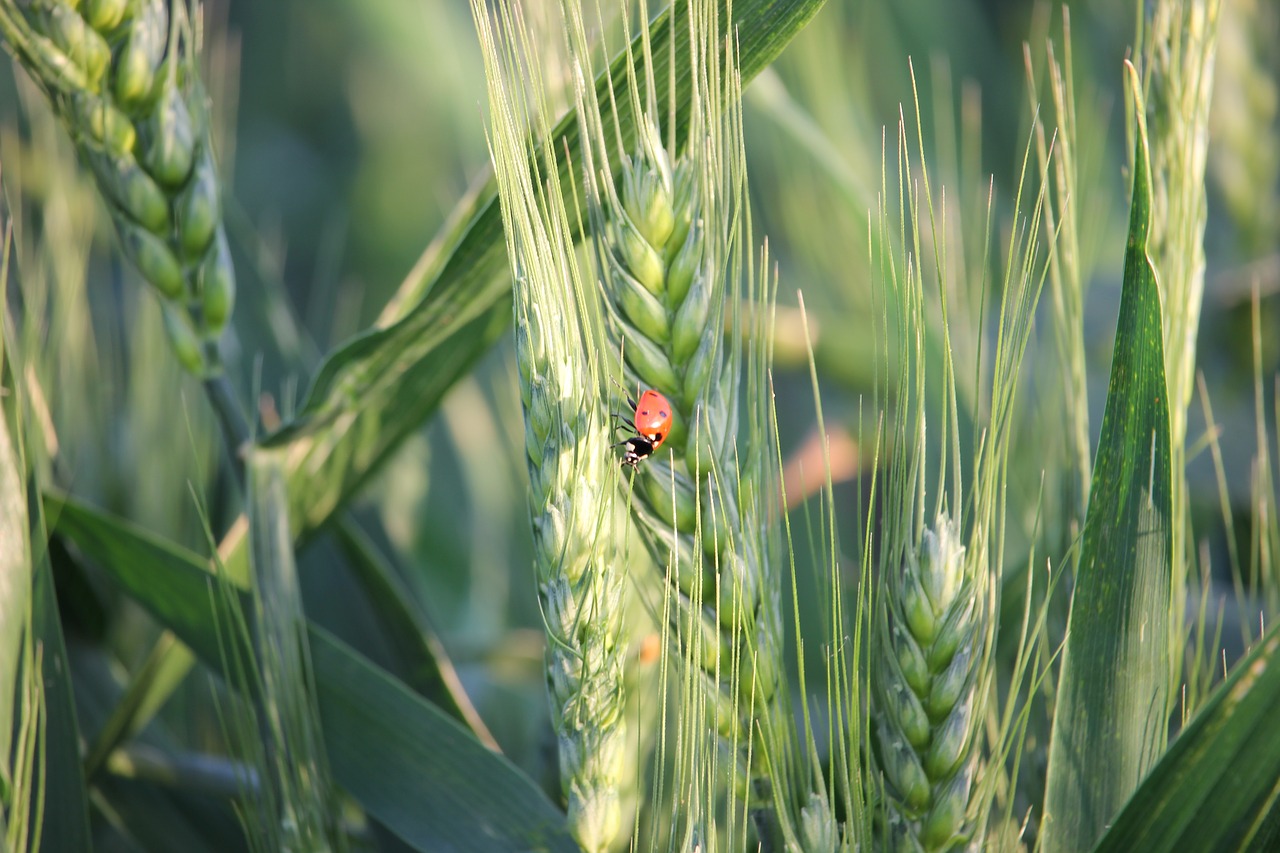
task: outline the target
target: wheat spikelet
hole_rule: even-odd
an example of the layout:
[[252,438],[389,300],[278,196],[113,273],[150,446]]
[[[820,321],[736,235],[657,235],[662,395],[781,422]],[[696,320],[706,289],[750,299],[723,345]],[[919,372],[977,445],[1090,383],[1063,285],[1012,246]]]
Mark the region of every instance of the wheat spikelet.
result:
[[586,404],[590,386],[585,375],[562,357],[565,318],[526,292],[517,296],[517,357],[521,367],[526,423],[536,575],[548,637],[547,668],[553,723],[558,737],[561,773],[570,825],[579,843],[588,851],[606,850],[622,826],[618,793],[624,764],[626,728],[623,710],[622,577],[612,555],[612,469],[606,454],[609,436],[595,406]]
[[925,529],[917,547],[907,551],[900,571],[891,571],[886,579],[873,666],[877,747],[887,786],[890,837],[904,850],[944,851],[971,840],[972,829],[966,820],[978,751],[977,740],[987,686],[988,603],[985,574],[979,561],[967,553],[955,522],[940,514],[931,528]]
[[171,11],[165,0],[99,0],[82,3],[54,0],[25,4],[12,0],[0,0],[0,31],[8,47],[45,94],[70,133],[83,162],[90,169],[111,214],[123,252],[162,299],[166,331],[181,364],[195,375],[208,375],[219,370],[214,342],[229,320],[234,302],[234,268],[222,223],[218,180],[210,140],[205,97],[194,61],[195,44],[184,5]]

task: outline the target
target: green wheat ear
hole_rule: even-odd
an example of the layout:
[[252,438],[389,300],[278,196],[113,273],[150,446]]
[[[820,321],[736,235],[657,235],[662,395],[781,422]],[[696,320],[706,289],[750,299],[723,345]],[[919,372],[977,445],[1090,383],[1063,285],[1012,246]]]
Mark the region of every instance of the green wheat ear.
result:
[[177,5],[172,17],[166,0],[100,0],[84,3],[55,0],[29,4],[0,0],[0,30],[10,51],[47,96],[93,175],[112,217],[123,252],[161,298],[165,329],[179,362],[191,373],[204,376],[218,371],[215,341],[232,314],[235,288],[234,271],[223,225],[205,94],[195,65],[193,36],[185,5]]
[[623,567],[617,563],[614,505],[618,478],[603,406],[598,396],[601,378],[590,322],[562,188],[557,185],[557,152],[547,145],[531,159],[532,141],[552,137],[544,91],[535,62],[522,52],[527,45],[518,9],[503,2],[493,14],[478,0],[471,6],[484,56],[490,112],[490,144],[513,277],[517,361],[524,415],[536,581],[547,637],[546,672],[552,722],[557,738],[561,781],[570,829],[578,843],[591,853],[609,850],[623,828],[625,775],[633,758],[627,732],[624,685]]
[[[688,142],[676,147],[676,113],[662,122],[653,98],[652,64],[668,59],[651,57],[646,44],[647,86],[630,77],[630,107],[636,131],[633,143],[604,128],[598,103],[580,73],[577,100],[582,140],[591,146],[585,179],[610,349],[621,356],[625,386],[658,390],[672,403],[674,421],[668,438],[631,480],[629,501],[658,563],[667,566],[670,606],[660,606],[683,658],[695,668],[688,681],[705,689],[694,702],[733,753],[734,791],[750,800],[762,844],[778,830],[789,842],[799,836],[789,808],[775,809],[776,798],[792,799],[784,776],[793,765],[778,575],[768,519],[775,460],[764,410],[767,358],[757,328],[768,286],[757,282],[743,256],[753,251],[747,210],[739,77],[732,45],[719,42],[715,5],[695,2],[671,12],[690,15],[690,39],[673,49],[691,51],[692,97],[673,109],[688,118]],[[580,31],[573,46],[579,62],[590,53]],[[745,398],[748,418],[740,437],[738,407]]]
[[891,833],[906,850],[946,851],[968,838],[967,818],[986,688],[985,671],[988,614],[984,567],[968,557],[956,524],[943,513],[924,531],[917,546],[906,553],[900,571],[889,572],[880,617],[873,671],[878,748],[890,800]]

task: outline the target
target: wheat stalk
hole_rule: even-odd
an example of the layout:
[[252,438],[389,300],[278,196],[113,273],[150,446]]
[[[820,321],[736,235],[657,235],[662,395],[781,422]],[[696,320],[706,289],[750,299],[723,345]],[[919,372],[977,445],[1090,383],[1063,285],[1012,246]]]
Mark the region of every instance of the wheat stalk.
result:
[[1168,0],[1148,5],[1142,38],[1144,87],[1146,93],[1153,201],[1149,252],[1162,280],[1165,314],[1165,335],[1168,382],[1175,405],[1170,407],[1172,443],[1180,447],[1185,441],[1186,413],[1194,387],[1195,342],[1203,292],[1205,262],[1203,240],[1207,209],[1204,181],[1208,148],[1209,122],[1220,0]]
[[194,375],[207,376],[219,370],[215,341],[231,316],[234,300],[234,268],[222,223],[218,180],[210,139],[206,100],[194,59],[194,38],[185,5],[171,9],[164,0],[100,0],[78,4],[66,0],[0,0],[0,32],[14,56],[47,96],[93,175],[113,220],[123,252],[161,298],[165,330],[179,362]]
[[530,481],[530,507],[535,549],[534,567],[547,635],[547,676],[553,725],[558,739],[561,779],[571,831],[584,850],[607,851],[623,827],[622,790],[630,757],[625,713],[622,570],[615,551],[615,496],[618,477],[610,452],[611,440],[598,394],[599,370],[564,195],[557,183],[557,153],[548,146],[530,163],[529,140],[550,138],[551,123],[540,74],[521,39],[529,32],[516,5],[501,4],[493,19],[480,2],[472,7],[484,54],[490,109],[490,143],[514,281],[516,341]]
[[1224,6],[1218,29],[1219,50],[1215,61],[1214,94],[1218,104],[1211,112],[1213,145],[1208,152],[1208,166],[1244,252],[1250,257],[1262,255],[1273,248],[1274,236],[1280,228],[1280,200],[1275,193],[1259,192],[1259,187],[1276,187],[1280,182],[1280,94],[1274,70],[1274,33],[1280,30],[1280,9],[1265,0],[1239,0]]
[[[696,680],[707,692],[698,702],[734,754],[735,789],[752,801],[761,843],[770,844],[772,799],[789,797],[791,792],[774,790],[791,765],[789,698],[785,686],[778,576],[770,558],[773,545],[766,521],[775,459],[759,395],[765,395],[766,353],[752,349],[744,356],[734,335],[753,340],[752,332],[734,324],[739,308],[748,318],[761,293],[742,294],[743,256],[751,241],[746,212],[739,81],[731,42],[719,43],[715,5],[695,2],[672,10],[689,14],[694,90],[688,105],[688,142],[677,152],[674,140],[675,115],[666,116],[667,138],[655,102],[648,32],[641,30],[648,102],[636,77],[629,78],[630,105],[636,128],[633,148],[605,127],[585,70],[578,72],[577,105],[585,153],[585,180],[611,348],[621,354],[626,387],[658,390],[672,403],[674,421],[669,437],[632,477],[633,507],[659,564],[668,566],[669,624],[684,658],[702,671]],[[747,394],[750,445],[738,446],[738,395]],[[584,69],[589,54],[580,20],[571,30],[575,60]],[[788,841],[797,836],[787,811],[775,814]]]
[[[1188,567],[1191,559],[1188,485],[1185,477],[1187,413],[1194,386],[1196,339],[1203,296],[1205,264],[1204,235],[1207,213],[1205,177],[1220,0],[1163,0],[1145,5],[1141,36],[1142,71],[1146,104],[1152,198],[1148,253],[1160,279],[1167,383],[1170,395],[1169,416],[1174,518],[1173,552],[1174,575],[1172,613],[1182,613],[1185,607]],[[1171,620],[1171,684],[1181,680],[1185,638],[1180,619]],[[1177,692],[1169,691],[1170,713]]]

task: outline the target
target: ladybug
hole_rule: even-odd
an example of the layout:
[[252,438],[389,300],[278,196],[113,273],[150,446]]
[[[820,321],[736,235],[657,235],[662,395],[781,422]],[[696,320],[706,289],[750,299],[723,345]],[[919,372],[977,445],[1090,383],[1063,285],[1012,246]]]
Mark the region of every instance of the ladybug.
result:
[[625,427],[633,434],[613,446],[625,447],[621,465],[636,468],[641,460],[649,456],[660,447],[669,435],[673,422],[672,408],[668,400],[658,391],[646,390],[641,394],[639,402],[635,402],[628,395],[627,402],[634,412],[632,419],[614,414],[620,422],[619,428]]

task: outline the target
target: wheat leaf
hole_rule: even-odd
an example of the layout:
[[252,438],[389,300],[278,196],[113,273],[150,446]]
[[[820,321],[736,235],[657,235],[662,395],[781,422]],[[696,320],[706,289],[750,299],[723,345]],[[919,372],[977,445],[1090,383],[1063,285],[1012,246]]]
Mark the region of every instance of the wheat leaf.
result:
[[1280,785],[1280,731],[1275,724],[1275,709],[1280,703],[1280,630],[1273,626],[1186,728],[1132,798],[1095,849],[1095,853],[1118,853],[1136,850],[1158,853],[1192,850],[1275,850],[1280,843],[1280,809],[1274,808]]
[[[506,759],[487,750],[464,728],[338,640],[312,624],[309,635],[324,741],[336,780],[393,833],[418,850],[500,851],[521,849],[574,850],[561,813]],[[129,594],[192,649],[208,667],[219,672],[225,659],[217,643],[237,641],[239,632],[214,625],[229,618],[221,609],[226,606],[199,556],[118,520],[69,501],[46,498],[59,512],[58,531],[98,561]],[[241,608],[249,612],[248,598],[242,595]]]
[[1172,568],[1170,433],[1162,340],[1161,311],[1155,271],[1146,253],[1151,206],[1147,146],[1135,71],[1129,66],[1141,129],[1136,147],[1132,206],[1121,303],[1108,395],[1097,454],[1055,711],[1045,801],[1044,849],[1050,853],[1088,849],[1098,838],[1166,747],[1167,731],[1170,595]]

